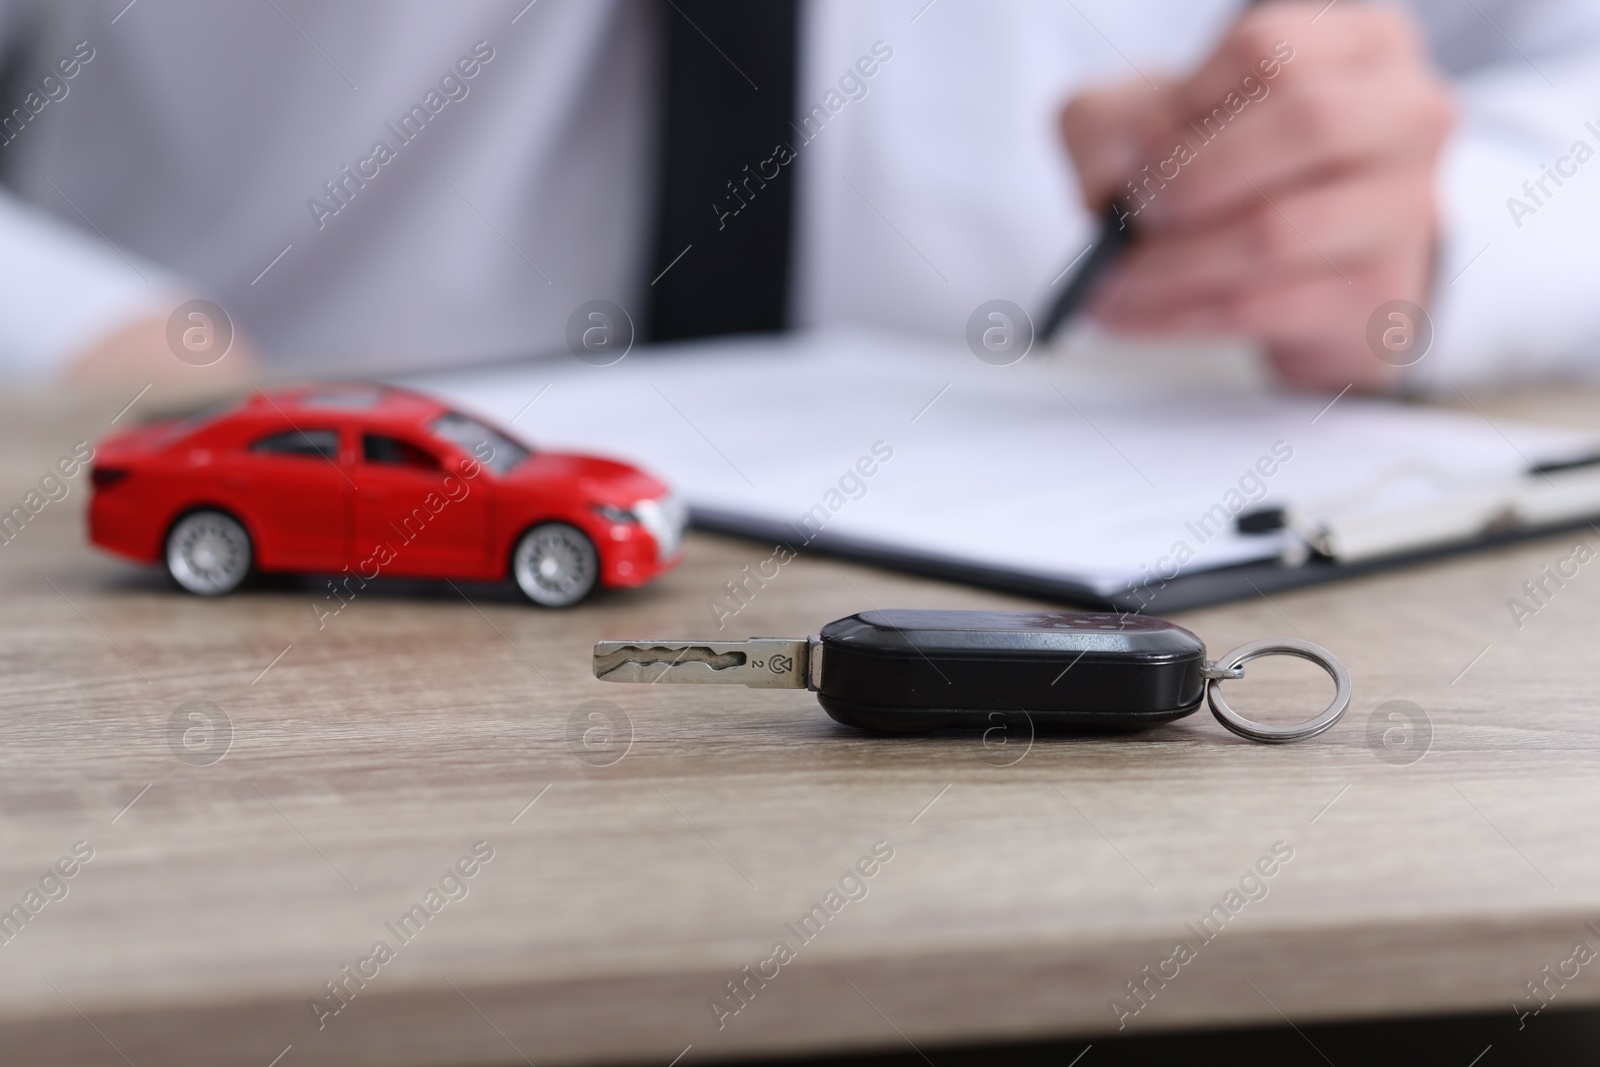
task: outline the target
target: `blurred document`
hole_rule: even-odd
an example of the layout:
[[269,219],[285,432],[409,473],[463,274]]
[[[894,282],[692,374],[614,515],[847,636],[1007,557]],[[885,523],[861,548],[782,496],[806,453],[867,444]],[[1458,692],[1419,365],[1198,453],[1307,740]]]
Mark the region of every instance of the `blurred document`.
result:
[[[1305,554],[1307,526],[1323,516],[1456,507],[1462,495],[1525,482],[1533,466],[1575,462],[1600,451],[1596,437],[1354,396],[1285,395],[1261,389],[1126,377],[1083,358],[1064,363],[1035,352],[1009,367],[986,364],[965,349],[863,333],[818,333],[636,349],[614,364],[599,367],[568,356],[411,378],[408,383],[500,420],[542,448],[583,450],[628,459],[663,476],[689,500],[699,524],[805,549],[816,546],[887,562],[933,563],[1006,577],[1010,587],[1076,588],[1101,597],[1203,570]],[[1236,517],[1282,507],[1299,525],[1256,533],[1240,533]],[[1366,523],[1362,545],[1377,542]]]

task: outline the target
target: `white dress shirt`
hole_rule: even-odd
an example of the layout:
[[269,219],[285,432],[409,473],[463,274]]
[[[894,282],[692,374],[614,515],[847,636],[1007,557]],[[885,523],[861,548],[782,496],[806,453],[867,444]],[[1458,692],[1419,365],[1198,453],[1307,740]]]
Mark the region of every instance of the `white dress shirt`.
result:
[[[224,3],[201,0],[71,0],[0,3],[0,44],[26,48],[28,61],[0,110],[39,104],[40,78],[84,41],[94,53],[0,149],[0,372],[41,375],[136,314],[163,314],[194,293],[218,300],[272,361],[305,373],[400,369],[561,350],[571,310],[597,296],[642,310],[653,195],[653,7],[637,0],[501,0]],[[793,316],[800,326],[863,324],[959,341],[972,308],[997,296],[1040,309],[1055,277],[1092,232],[1054,123],[1061,102],[1086,83],[1186,68],[1202,58],[1240,8],[1234,0],[812,0],[804,5],[799,112],[844,98],[817,136],[799,145]],[[1438,340],[1415,374],[1430,384],[1600,370],[1600,160],[1574,162],[1577,141],[1600,153],[1600,0],[1414,0],[1438,62],[1459,88],[1463,119],[1439,173],[1444,225],[1433,310]],[[437,109],[409,142],[393,126],[432,91]],[[1571,173],[1535,206],[1523,188],[1548,166]],[[493,52],[471,77],[440,85],[474,49]],[[872,75],[838,87],[862,57],[889,50]]]
[[[499,358],[560,348],[568,315],[583,301],[603,297],[636,307],[650,231],[652,55],[643,9],[617,0],[454,0],[450,3],[372,0],[141,0],[10,5],[11,38],[25,38],[34,65],[50,66],[84,40],[96,51],[58,102],[51,102],[0,151],[0,170],[13,194],[0,202],[0,360],[13,371],[45,370],[135,313],[165,314],[193,293],[219,302],[270,360],[304,373],[394,369]],[[335,204],[324,185],[361,166],[381,139],[395,152],[335,215],[320,215],[311,201]],[[493,53],[452,101],[438,84],[481,41]],[[407,144],[390,130],[432,91],[446,102]],[[42,13],[37,30],[19,24],[32,7]]]

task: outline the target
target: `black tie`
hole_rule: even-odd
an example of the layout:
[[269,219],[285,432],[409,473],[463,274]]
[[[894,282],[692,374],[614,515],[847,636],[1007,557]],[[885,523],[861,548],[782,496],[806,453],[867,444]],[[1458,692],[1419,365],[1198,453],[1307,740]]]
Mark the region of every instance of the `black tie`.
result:
[[651,339],[661,341],[728,333],[777,331],[786,325],[790,254],[794,85],[796,70],[797,0],[670,0],[661,10],[664,63],[658,215],[649,294]]

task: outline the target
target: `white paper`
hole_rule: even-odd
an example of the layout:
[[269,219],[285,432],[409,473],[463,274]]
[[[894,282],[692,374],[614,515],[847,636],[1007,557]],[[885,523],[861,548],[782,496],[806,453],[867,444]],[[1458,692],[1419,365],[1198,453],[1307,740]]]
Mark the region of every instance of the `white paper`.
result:
[[1009,367],[987,366],[968,352],[910,339],[855,333],[825,333],[635,349],[617,364],[598,368],[567,356],[412,378],[406,382],[508,424],[539,448],[588,451],[629,460],[664,477],[696,507],[789,525],[796,548],[821,526],[821,536],[1077,583],[1106,595],[1158,577],[1199,569],[1276,557],[1287,535],[1242,536],[1217,518],[1257,507],[1357,498],[1375,486],[1416,499],[1457,486],[1515,479],[1535,463],[1594,452],[1589,436],[1345,395],[1329,406],[1330,397],[1133,380],[1034,354]]

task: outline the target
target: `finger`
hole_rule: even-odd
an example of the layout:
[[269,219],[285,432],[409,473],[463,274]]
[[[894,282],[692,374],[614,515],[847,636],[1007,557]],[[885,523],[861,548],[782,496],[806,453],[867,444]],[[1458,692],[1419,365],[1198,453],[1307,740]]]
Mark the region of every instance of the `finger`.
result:
[[1177,119],[1166,101],[1166,94],[1140,79],[1123,84],[1089,89],[1077,95],[1063,107],[1058,120],[1059,130],[1079,178],[1085,203],[1094,211],[1101,210],[1137,165],[1147,143],[1161,131],[1171,126]]
[[1253,102],[1223,127],[1220,118],[1186,126],[1183,144],[1192,147],[1186,155],[1176,136],[1171,155],[1157,165],[1155,182],[1142,182],[1136,199],[1146,228],[1195,226],[1253,203],[1262,192],[1271,197],[1332,172],[1365,167],[1400,168],[1412,165],[1431,169],[1454,121],[1451,97],[1443,82],[1422,71],[1405,71],[1388,78],[1335,76],[1283,86]]
[[1365,348],[1365,327],[1372,310],[1387,299],[1417,296],[1411,284],[1399,285],[1400,271],[1387,263],[1345,272],[1345,276],[1326,274],[1301,276],[1239,291],[1222,305],[1224,322],[1259,339],[1274,349],[1310,348],[1324,341]]
[[1209,331],[1250,335],[1270,345],[1303,345],[1328,334],[1335,323],[1344,332],[1364,324],[1373,307],[1396,297],[1420,301],[1425,286],[1411,277],[1425,273],[1384,263],[1345,271],[1343,275],[1328,271],[1293,276],[1265,275],[1254,285],[1186,300],[1170,300],[1139,306],[1093,306],[1097,319],[1113,329],[1136,332]]
[[1355,289],[1336,278],[1311,278],[1267,284],[1232,301],[1216,301],[1184,308],[1167,308],[1132,323],[1101,319],[1106,326],[1134,335],[1154,337],[1249,337],[1262,344],[1281,380],[1293,385],[1338,390],[1350,385],[1361,390],[1379,390],[1392,382],[1399,370],[1375,357],[1365,345],[1365,322],[1376,294],[1396,291],[1389,274],[1381,273],[1357,278]]
[[1326,269],[1298,274],[1269,270],[1225,292],[1193,293],[1185,300],[1173,295],[1141,304],[1108,305],[1097,299],[1091,309],[1097,319],[1116,329],[1149,332],[1192,330],[1246,334],[1278,348],[1313,348],[1320,337],[1364,340],[1366,322],[1376,307],[1398,298],[1424,304],[1429,286],[1433,254],[1431,242],[1418,241],[1361,264],[1349,264],[1337,273]]
[[1172,90],[1178,109],[1187,119],[1206,115],[1230,94],[1246,94],[1245,76],[1265,84],[1340,70],[1352,73],[1427,62],[1422,36],[1410,15],[1384,5],[1352,4],[1325,8],[1320,2],[1281,1],[1252,7],[1240,17],[1199,69]]
[[1249,207],[1208,228],[1144,233],[1104,285],[1103,306],[1120,313],[1161,306],[1177,306],[1225,297],[1236,290],[1260,284],[1263,278],[1295,278],[1353,270],[1398,251],[1431,245],[1436,226],[1436,208],[1431,171],[1418,168],[1395,172],[1357,172],[1274,197],[1254,189]]
[[1365,390],[1390,380],[1394,369],[1366,347],[1366,323],[1376,307],[1395,298],[1421,302],[1426,291],[1427,258],[1423,255],[1408,262],[1385,262],[1343,278],[1323,276],[1268,281],[1228,298],[1162,309],[1135,322],[1101,321],[1120,330],[1143,334],[1220,334],[1253,338],[1264,346],[1287,381],[1338,388],[1352,384]]
[[1401,283],[1396,273],[1386,269],[1360,273],[1349,287],[1327,280],[1309,279],[1250,296],[1230,309],[1237,327],[1262,340],[1279,378],[1292,384],[1336,390],[1350,385],[1360,390],[1377,390],[1395,381],[1401,370],[1377,357],[1367,345],[1366,324],[1374,307],[1391,298]]

